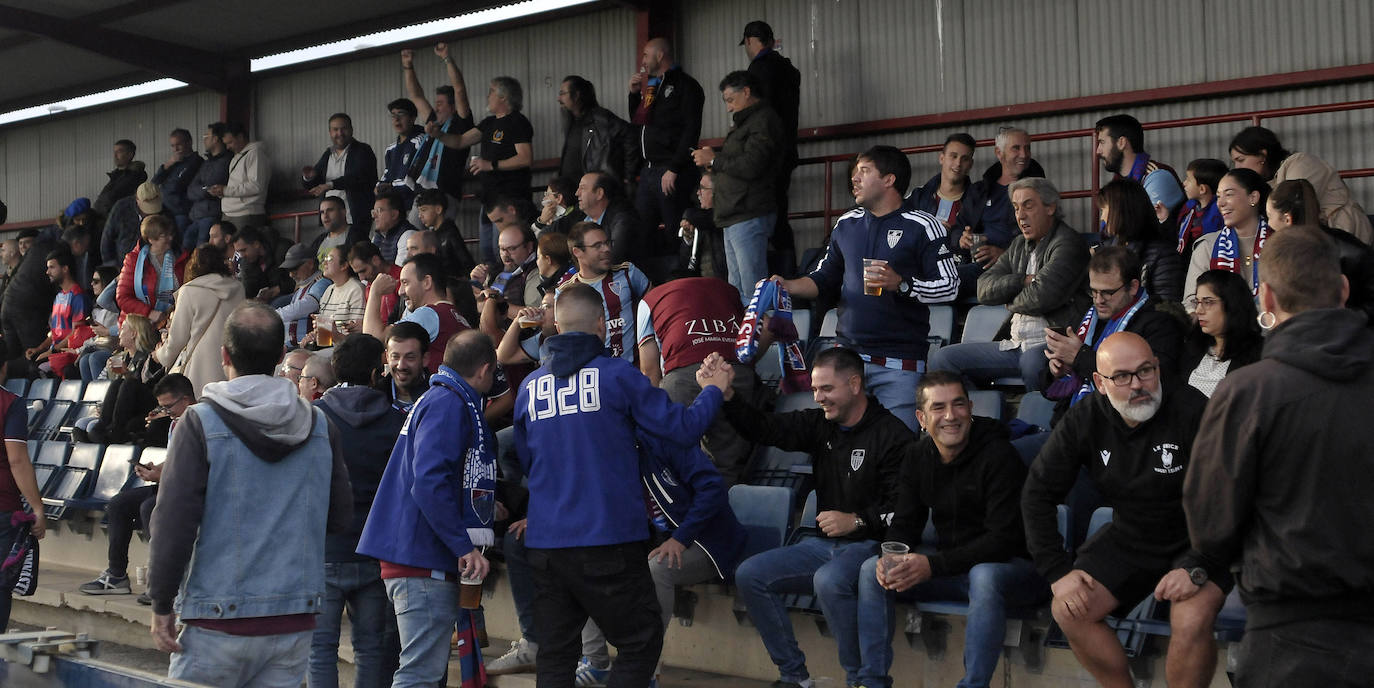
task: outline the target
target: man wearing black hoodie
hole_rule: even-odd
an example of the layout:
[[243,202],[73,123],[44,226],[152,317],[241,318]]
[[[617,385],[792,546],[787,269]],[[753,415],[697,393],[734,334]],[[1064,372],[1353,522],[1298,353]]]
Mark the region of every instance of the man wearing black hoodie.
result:
[[[844,626],[858,630],[853,636],[835,633],[848,684],[876,688],[890,688],[895,592],[906,599],[967,601],[969,605],[964,652],[965,676],[959,686],[988,687],[1000,656],[1008,607],[1039,604],[1049,596],[1048,586],[1027,557],[1019,504],[1026,469],[1002,425],[988,418],[975,418],[962,377],[939,370],[922,377],[917,389],[917,417],[927,434],[911,448],[903,465],[898,487],[897,508],[885,539],[907,545],[912,552],[883,558],[874,556],[864,563],[854,585],[832,591],[820,599],[828,618],[843,613],[850,617]],[[932,512],[938,543],[919,551],[928,512]]]
[[[323,413],[300,398],[288,380],[271,375],[282,359],[283,323],[271,307],[247,301],[229,314],[221,353],[228,380],[205,385],[201,402],[188,408],[171,439],[153,518],[148,592],[154,607],[152,633],[158,649],[172,653],[168,678],[219,686],[298,685],[305,679],[313,630],[325,596],[325,533],[345,531],[352,522],[352,501],[342,438]],[[178,615],[185,626],[178,635]]]
[[[1217,655],[1211,627],[1233,582],[1226,562],[1207,562],[1189,546],[1181,499],[1183,483],[1194,455],[1211,462],[1218,456],[1193,452],[1194,439],[1208,398],[1194,388],[1172,378],[1163,383],[1159,363],[1145,339],[1134,332],[1120,332],[1107,338],[1097,349],[1096,393],[1076,404],[1059,423],[1031,467],[1021,498],[1028,548],[1055,595],[1050,609],[1081,664],[1106,688],[1132,687],[1125,653],[1113,630],[1102,621],[1109,614],[1123,615],[1148,595],[1170,603],[1171,634],[1166,661],[1166,677],[1169,686],[1206,686],[1212,682]],[[1063,501],[1083,469],[1113,510],[1113,519],[1070,556],[1057,529],[1057,505]]]
[[[736,580],[741,596],[773,662],[779,667],[778,688],[797,688],[811,685],[803,652],[797,643],[783,601],[787,593],[815,593],[825,599],[832,589],[852,588],[863,562],[874,555],[892,517],[897,495],[897,479],[907,447],[915,439],[904,423],[865,392],[863,379],[864,363],[855,351],[835,347],[818,354],[811,372],[812,389],[818,408],[786,413],[766,414],[735,398],[733,390],[726,387],[723,412],[743,438],[787,451],[807,451],[811,456],[817,491],[817,525],[823,535],[750,557],[738,566]],[[853,619],[824,610],[836,637],[853,637]],[[711,354],[703,365],[703,370],[720,364],[719,354]]]
[[1272,327],[1264,345],[1264,359],[1226,377],[1208,403],[1194,451],[1207,459],[1190,469],[1182,491],[1191,541],[1207,560],[1224,566],[1239,562],[1241,593],[1248,616],[1236,685],[1367,686],[1374,671],[1374,541],[1368,531],[1374,517],[1374,454],[1369,450],[1368,411],[1374,403],[1374,338],[1362,313],[1339,307],[1350,289],[1339,274],[1338,249],[1315,229],[1298,227],[1282,230],[1266,244],[1260,275],[1260,304]]
[[347,608],[352,629],[356,685],[375,686],[388,684],[400,652],[396,621],[377,560],[356,553],[358,542],[394,445],[407,415],[392,405],[386,393],[374,387],[382,377],[383,343],[368,334],[352,334],[334,347],[331,364],[337,383],[313,404],[323,411],[349,451],[345,457],[353,498],[353,522],[346,531],[325,536],[325,602],[312,641],[309,684],[322,686],[337,685],[338,648],[341,614]]

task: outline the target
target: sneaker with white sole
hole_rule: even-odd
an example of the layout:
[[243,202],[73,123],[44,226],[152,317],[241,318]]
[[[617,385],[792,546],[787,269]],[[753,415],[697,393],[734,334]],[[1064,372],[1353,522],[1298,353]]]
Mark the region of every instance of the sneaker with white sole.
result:
[[83,584],[78,588],[81,593],[92,595],[127,595],[132,593],[129,579],[127,575],[118,577],[113,576],[110,571],[106,570],[95,580]]
[[584,656],[580,660],[575,672],[575,681],[574,685],[580,688],[598,688],[604,686],[610,673],[610,667],[602,668],[592,667],[589,658]]
[[510,649],[503,655],[485,663],[486,673],[490,675],[501,675],[533,672],[536,667],[537,644],[522,638],[511,643]]

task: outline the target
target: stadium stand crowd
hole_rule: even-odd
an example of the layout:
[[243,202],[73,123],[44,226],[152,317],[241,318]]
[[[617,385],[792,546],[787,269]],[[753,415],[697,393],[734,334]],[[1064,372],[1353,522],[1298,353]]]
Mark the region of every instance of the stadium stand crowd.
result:
[[[1374,521],[1374,457],[1358,424],[1374,399],[1374,229],[1332,167],[1257,125],[1239,131],[1223,151],[1173,167],[1149,155],[1140,121],[1124,113],[1095,122],[1102,223],[1091,232],[1066,225],[1054,173],[1033,160],[1028,131],[1001,128],[990,168],[973,178],[975,138],[962,132],[945,140],[937,173],[921,185],[900,149],[876,145],[854,158],[849,181],[855,206],[838,218],[817,258],[798,270],[786,202],[796,151],[800,76],[761,20],[743,28],[748,67],[722,76],[717,89],[733,125],[719,149],[698,147],[706,89],[676,61],[668,40],[650,39],[628,84],[595,85],[573,74],[559,88],[566,135],[557,174],[532,202],[532,131],[515,78],[492,78],[478,121],[462,71],[442,42],[433,49],[449,80],[427,94],[404,50],[396,99],[381,93],[396,128],[380,159],[341,112],[328,117],[329,149],[300,167],[302,188],[317,199],[323,232],[314,242],[286,245],[268,224],[269,151],[236,121],[205,124],[200,154],[185,127],[168,134],[173,156],[150,172],[128,139],[114,143],[114,167],[95,201],[75,199],[52,225],[0,246],[6,467],[0,468],[0,513],[32,512],[34,535],[72,509],[108,511],[108,568],[81,593],[138,596],[154,612],[153,637],[172,656],[171,677],[227,685],[335,686],[341,614],[350,614],[358,686],[436,686],[456,654],[465,686],[483,686],[488,675],[536,671],[540,686],[655,687],[676,585],[733,583],[785,688],[813,685],[787,611],[801,609],[825,616],[848,686],[891,687],[895,603],[967,617],[962,686],[988,686],[1001,659],[1007,622],[1046,610],[1077,659],[1104,686],[1132,686],[1122,628],[1167,635],[1170,686],[1208,686],[1217,667],[1216,633],[1245,631],[1240,685],[1364,685],[1374,673],[1374,544],[1360,526]],[[504,559],[523,637],[484,660],[479,590],[491,557]],[[147,590],[130,585],[129,541],[137,528],[152,535]],[[480,218],[457,215],[465,188],[481,199]],[[5,542],[22,518],[0,520]]]

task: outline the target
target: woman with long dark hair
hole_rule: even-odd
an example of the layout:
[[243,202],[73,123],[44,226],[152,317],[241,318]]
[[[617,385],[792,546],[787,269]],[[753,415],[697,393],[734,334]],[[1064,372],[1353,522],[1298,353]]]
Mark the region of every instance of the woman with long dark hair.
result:
[[1265,216],[1266,201],[1271,189],[1258,172],[1244,168],[1235,168],[1228,172],[1218,184],[1217,203],[1225,226],[1221,230],[1206,235],[1195,244],[1185,285],[1190,292],[1195,291],[1197,278],[1203,272],[1210,269],[1222,269],[1241,274],[1254,294],[1258,287],[1259,260],[1271,230]]
[[1238,369],[1259,359],[1263,345],[1263,334],[1257,322],[1257,309],[1246,282],[1237,274],[1223,270],[1208,270],[1198,277],[1196,292],[1190,298],[1190,307],[1196,313],[1196,321],[1186,335],[1179,370],[1188,374],[1188,383],[1209,396],[1223,378]]
[[1097,196],[1103,227],[1103,235],[1109,239],[1106,243],[1126,247],[1139,257],[1142,267],[1139,278],[1147,293],[1164,301],[1178,303],[1183,301],[1184,264],[1173,240],[1164,238],[1148,194],[1139,183],[1126,179],[1117,179],[1103,186]]

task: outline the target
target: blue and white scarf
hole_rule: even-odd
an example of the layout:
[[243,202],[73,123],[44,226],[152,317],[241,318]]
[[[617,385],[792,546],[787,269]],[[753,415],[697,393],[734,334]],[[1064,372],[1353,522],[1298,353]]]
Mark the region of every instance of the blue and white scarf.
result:
[[[1213,248],[1210,263],[1211,269],[1220,269],[1241,274],[1239,238],[1234,229],[1228,226],[1222,228],[1217,235],[1217,240]],[[1256,295],[1260,281],[1258,276],[1261,254],[1271,228],[1262,214],[1258,221],[1258,228],[1251,251],[1251,281],[1252,295]]]
[[495,512],[496,463],[493,438],[482,411],[483,397],[473,389],[451,368],[440,366],[439,372],[430,378],[431,387],[440,386],[453,391],[463,402],[468,414],[472,428],[472,438],[456,438],[468,442],[462,453],[464,502],[462,518],[472,545],[480,547],[494,544],[493,524]]
[[810,380],[806,370],[805,360],[798,342],[799,338],[793,319],[790,294],[780,284],[769,279],[758,281],[736,340],[736,353],[739,361],[746,364],[753,362],[758,353],[758,321],[761,316],[770,315],[768,328],[779,343],[778,354],[784,375],[780,385],[780,391],[787,393],[810,390]]
[[153,304],[153,310],[167,312],[173,308],[173,295],[178,286],[174,271],[175,260],[171,250],[165,251],[162,265],[158,270],[158,278],[156,288],[156,301],[150,300],[147,290],[147,286],[143,278],[146,264],[150,257],[150,247],[145,244],[140,249],[136,264],[134,279],[135,296],[141,301]]

